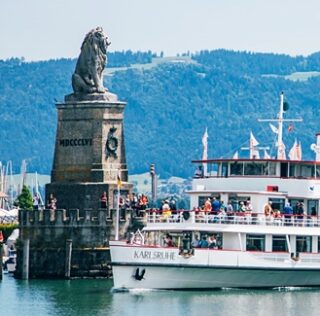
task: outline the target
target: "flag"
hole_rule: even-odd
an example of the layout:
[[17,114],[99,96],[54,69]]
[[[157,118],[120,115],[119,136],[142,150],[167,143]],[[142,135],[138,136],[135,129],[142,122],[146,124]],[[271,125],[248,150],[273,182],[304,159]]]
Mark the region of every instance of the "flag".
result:
[[[2,231],[0,229],[0,243],[3,243],[4,239]],[[2,264],[2,263],[1,262],[1,264]]]
[[233,156],[233,159],[238,159],[239,158],[238,153],[238,151],[236,151]]
[[250,159],[257,159],[261,158],[259,156],[259,151],[256,149],[254,148],[258,145],[259,145],[258,141],[257,141],[252,132],[250,132],[250,147],[249,145],[250,153]]
[[278,147],[277,158],[280,160],[286,160],[286,154],[285,150],[286,148],[284,143],[283,142],[282,140],[280,144],[278,142]]
[[290,160],[297,160],[297,151],[296,149],[298,144],[296,138],[294,142],[294,143],[291,149],[290,150],[288,155]]
[[301,142],[299,142],[299,143],[296,150],[297,150],[297,160],[302,160],[302,151]]
[[117,185],[119,189],[122,185],[122,184],[120,176],[120,171],[118,171],[117,180]]
[[[208,158],[208,137],[207,128],[206,128],[202,138],[203,152],[202,156],[202,160],[207,160]],[[207,174],[207,163],[203,163],[203,173],[205,177]]]
[[292,147],[289,152],[289,159],[292,160],[301,160],[302,158],[301,142],[298,143],[296,138]]
[[273,125],[274,124],[269,123],[269,125],[272,131],[276,134],[278,134],[278,128]]
[[288,132],[289,132],[293,131],[294,127],[293,123],[291,123],[288,127]]
[[311,146],[311,150],[313,150],[316,154],[316,161],[320,161],[320,146],[316,145],[317,144],[312,144]]
[[264,150],[264,159],[271,159],[270,155],[268,154],[267,150]]
[[250,148],[251,146],[254,147],[256,146],[259,145],[258,141],[257,141],[252,132],[250,132]]

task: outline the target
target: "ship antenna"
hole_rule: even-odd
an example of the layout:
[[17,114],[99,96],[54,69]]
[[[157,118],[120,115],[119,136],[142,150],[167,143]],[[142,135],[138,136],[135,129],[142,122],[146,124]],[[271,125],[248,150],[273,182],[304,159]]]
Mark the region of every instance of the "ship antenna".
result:
[[277,145],[277,159],[281,160],[285,159],[285,147],[283,141],[283,122],[303,122],[302,118],[292,119],[285,119],[283,118],[284,114],[288,109],[288,105],[289,104],[284,101],[284,94],[285,93],[281,92],[280,97],[280,108],[279,112],[278,117],[277,119],[258,119],[259,122],[277,122],[278,124],[278,128],[276,132],[278,134]]

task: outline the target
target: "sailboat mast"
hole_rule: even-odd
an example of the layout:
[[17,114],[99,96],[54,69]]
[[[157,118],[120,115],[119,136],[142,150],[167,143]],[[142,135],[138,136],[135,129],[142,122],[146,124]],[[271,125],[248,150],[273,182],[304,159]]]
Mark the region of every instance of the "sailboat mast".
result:
[[278,147],[277,153],[277,157],[278,159],[282,159],[283,155],[283,149],[284,151],[282,138],[283,132],[283,116],[284,110],[283,112],[284,98],[284,94],[285,93],[281,92],[280,97],[280,110],[278,116],[278,134],[277,149]]

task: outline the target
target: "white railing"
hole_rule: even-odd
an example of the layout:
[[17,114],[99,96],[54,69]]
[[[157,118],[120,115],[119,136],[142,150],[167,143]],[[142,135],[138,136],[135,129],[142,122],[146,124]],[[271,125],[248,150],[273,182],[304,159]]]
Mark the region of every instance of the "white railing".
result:
[[202,211],[192,211],[180,210],[168,212],[163,212],[160,210],[154,209],[146,210],[147,223],[194,223],[217,224],[232,224],[255,225],[287,226],[308,227],[320,227],[320,217],[316,216],[302,215],[287,215],[283,214],[277,215],[271,215],[267,216],[261,213],[243,212],[236,212],[228,213],[222,212],[214,214],[215,213],[206,213]]

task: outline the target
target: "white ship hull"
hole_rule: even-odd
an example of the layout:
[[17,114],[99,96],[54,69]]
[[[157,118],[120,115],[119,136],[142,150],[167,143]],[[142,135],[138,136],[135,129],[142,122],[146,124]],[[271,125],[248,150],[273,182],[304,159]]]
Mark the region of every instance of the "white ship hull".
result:
[[301,287],[320,286],[320,270],[311,271],[277,270],[263,269],[219,268],[213,267],[209,269],[181,267],[154,267],[150,266],[146,267],[140,266],[140,270],[146,268],[146,273],[141,281],[135,280],[134,276],[137,266],[113,266],[114,289],[130,289],[134,288],[153,289],[203,289],[226,288],[262,288],[285,287],[297,286]]
[[[134,288],[155,289],[199,289],[222,288],[258,288],[300,286],[320,286],[320,256],[307,254],[296,261],[290,259],[290,255],[286,253],[281,254],[232,251],[200,249],[195,249],[194,255],[189,257],[180,256],[178,249],[126,246],[111,242],[111,253],[113,264],[114,289],[130,289]],[[144,278],[137,279],[137,275]]]

